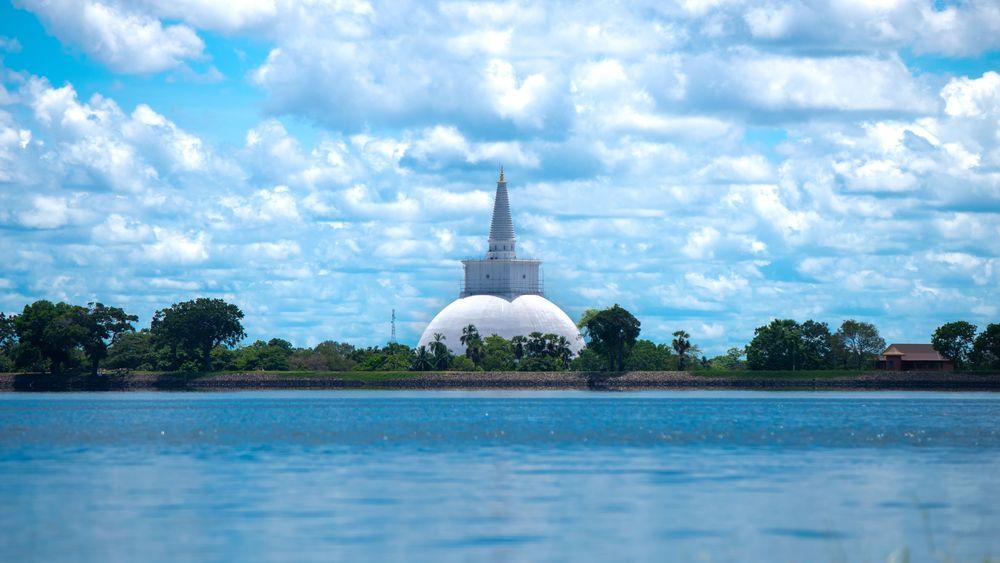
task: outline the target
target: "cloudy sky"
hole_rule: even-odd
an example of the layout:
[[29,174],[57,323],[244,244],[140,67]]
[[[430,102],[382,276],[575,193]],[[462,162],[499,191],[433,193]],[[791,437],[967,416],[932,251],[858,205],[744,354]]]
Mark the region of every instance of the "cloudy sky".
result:
[[458,295],[462,258],[483,254],[498,161],[506,167],[521,255],[543,259],[547,296],[575,318],[586,308],[620,303],[641,318],[644,335],[660,341],[682,327],[710,354],[748,341],[755,327],[777,316],[838,322],[851,317],[875,322],[889,341],[924,341],[943,320],[967,319],[981,325],[1000,318],[1000,7],[995,1],[836,0],[831,2],[700,0],[580,4],[315,0],[249,0],[232,7],[208,0],[0,0],[0,311],[15,312],[31,300],[103,301],[139,314],[144,326],[155,309],[196,296],[222,297],[243,307],[250,337],[283,336],[302,346],[331,338],[375,345],[388,338],[390,310],[398,310],[400,340],[412,344],[434,313]]

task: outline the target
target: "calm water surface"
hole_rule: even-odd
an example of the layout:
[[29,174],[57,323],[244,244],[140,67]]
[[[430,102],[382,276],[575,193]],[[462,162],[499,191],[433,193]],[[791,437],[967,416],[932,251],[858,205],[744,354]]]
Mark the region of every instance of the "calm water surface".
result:
[[607,394],[575,392],[525,392],[286,392],[0,395],[0,561],[347,560],[607,560],[792,561],[981,560],[1000,557],[1000,396],[991,394],[674,392]]

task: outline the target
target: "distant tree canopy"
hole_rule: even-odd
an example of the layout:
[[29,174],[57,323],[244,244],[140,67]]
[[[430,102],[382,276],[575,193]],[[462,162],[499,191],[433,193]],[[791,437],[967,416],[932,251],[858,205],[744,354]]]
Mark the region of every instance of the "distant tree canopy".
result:
[[107,357],[109,346],[114,340],[125,334],[135,332],[132,323],[139,321],[137,316],[128,314],[120,308],[106,306],[100,303],[90,303],[88,308],[77,308],[75,314],[77,323],[84,328],[80,344],[84,352],[90,361],[92,375],[97,376],[100,362]]
[[408,346],[397,343],[390,343],[382,347],[373,347],[362,349],[355,349],[351,356],[355,363],[354,369],[365,371],[405,371],[410,367],[412,356],[412,349]]
[[737,348],[729,348],[725,354],[711,359],[709,363],[710,369],[719,370],[733,371],[746,369],[746,363],[742,358],[744,355],[744,350]]
[[516,363],[517,359],[514,354],[514,346],[511,341],[494,334],[487,337],[483,340],[483,349],[482,368],[486,371],[508,371],[516,369]]
[[12,371],[15,367],[12,353],[17,342],[16,330],[13,316],[8,316],[0,311],[0,372],[5,372]]
[[[433,341],[426,346],[419,347],[414,353],[411,365],[412,369],[422,371],[447,369],[465,371],[477,370],[498,371],[512,370],[529,371],[552,371],[569,369],[573,354],[570,343],[565,337],[554,334],[543,334],[539,332],[515,336],[509,340],[494,334],[483,339],[474,324],[464,327],[459,342],[466,350],[464,355],[454,356],[448,352],[444,337],[436,334]],[[443,360],[447,352],[447,365]]]
[[795,370],[796,360],[802,361],[803,351],[803,343],[799,325],[796,321],[789,319],[780,320],[776,319],[769,324],[755,329],[754,337],[747,346],[747,363],[750,370]]
[[931,342],[935,350],[939,352],[942,356],[954,362],[955,366],[960,369],[968,364],[976,337],[976,326],[966,321],[957,321],[947,323],[937,328],[932,335]]
[[152,335],[147,328],[136,332],[125,333],[118,336],[109,347],[105,365],[113,369],[153,371],[160,369],[170,369],[165,365],[166,357],[154,345]]
[[974,342],[972,354],[972,360],[977,367],[983,369],[1000,369],[1000,324],[992,323],[987,326],[985,330],[977,336]]
[[312,348],[295,349],[289,358],[290,369],[297,370],[322,371],[349,371],[354,369],[357,362],[353,359],[355,350],[353,345],[331,341],[324,341]]
[[609,368],[613,371],[623,371],[627,353],[636,343],[640,330],[640,321],[617,303],[611,307],[598,312],[590,316],[586,323],[586,327],[589,340],[588,346],[607,358]]
[[229,361],[235,370],[260,370],[277,371],[288,370],[290,366],[290,358],[293,353],[293,347],[291,343],[282,339],[275,338],[268,341],[258,340],[248,346],[244,346],[233,351]]
[[[825,322],[779,319],[757,328],[750,343],[744,349],[734,348],[709,360],[703,356],[687,331],[675,331],[669,344],[638,339],[641,323],[617,304],[607,309],[586,309],[578,324],[588,343],[578,355],[573,353],[572,343],[560,335],[536,332],[507,339],[494,334],[484,337],[474,324],[464,327],[457,343],[450,343],[440,333],[427,345],[415,349],[396,343],[362,348],[343,342],[325,341],[313,347],[298,348],[279,337],[238,346],[245,337],[240,308],[221,300],[203,298],[174,304],[155,313],[150,328],[135,331],[136,316],[102,303],[89,303],[86,307],[40,300],[25,306],[19,314],[0,313],[0,371],[46,371],[56,374],[89,372],[96,376],[102,367],[127,370],[172,371],[224,370],[393,371],[416,370],[506,371],[552,371],[569,369],[581,371],[655,371],[715,369],[720,370],[798,370],[870,368],[874,359],[886,346],[873,324],[848,319],[834,333]],[[933,346],[960,369],[1000,370],[1000,324],[991,323],[981,332],[964,320],[938,326],[932,337]],[[465,350],[454,355],[449,348]]]
[[836,333],[832,333],[826,323],[808,320],[801,324],[791,319],[779,319],[755,329],[754,337],[746,347],[747,367],[752,370],[813,370],[843,368],[859,369],[871,366],[875,356],[884,350],[886,344],[873,325],[853,320],[846,320]]
[[14,356],[13,365],[31,369],[48,369],[54,374],[61,374],[64,368],[85,361],[89,363],[92,374],[96,375],[101,361],[107,356],[109,344],[120,335],[135,330],[131,323],[137,321],[137,317],[126,313],[120,308],[106,306],[100,303],[91,303],[86,307],[40,300],[24,307],[22,313],[12,318],[5,318],[2,323],[0,341],[6,350]]
[[155,312],[151,325],[151,332],[154,338],[168,347],[176,358],[180,352],[200,358],[202,371],[210,371],[212,367],[211,355],[213,348],[219,345],[233,346],[246,336],[241,321],[245,315],[239,308],[220,299],[206,298],[200,298],[179,303]]
[[877,329],[873,324],[851,319],[844,321],[834,336],[834,343],[835,351],[840,357],[844,367],[856,369],[871,367],[873,359],[886,348],[886,342],[881,338]]
[[627,354],[624,363],[624,369],[631,371],[671,371],[679,369],[679,358],[670,346],[663,344],[657,344],[649,340],[639,339]]
[[21,366],[48,366],[52,373],[57,375],[61,373],[64,366],[71,359],[73,352],[83,337],[83,328],[75,324],[76,306],[61,302],[56,304],[44,299],[25,306],[23,310],[14,320],[14,325],[19,344],[16,363]]

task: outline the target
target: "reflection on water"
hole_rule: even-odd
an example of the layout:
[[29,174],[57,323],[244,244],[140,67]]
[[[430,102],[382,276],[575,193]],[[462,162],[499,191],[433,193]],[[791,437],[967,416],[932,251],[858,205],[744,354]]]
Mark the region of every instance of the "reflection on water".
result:
[[912,559],[979,559],[1000,554],[1000,481],[995,476],[1000,458],[1000,396],[985,394],[793,393],[676,392],[612,394],[581,393],[345,392],[310,392],[0,395],[0,560],[314,559],[677,560],[881,561],[906,549]]

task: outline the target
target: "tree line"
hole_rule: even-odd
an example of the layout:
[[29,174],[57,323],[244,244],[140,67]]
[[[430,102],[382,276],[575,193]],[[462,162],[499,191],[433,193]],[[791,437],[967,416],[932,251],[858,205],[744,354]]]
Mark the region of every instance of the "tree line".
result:
[[[83,306],[39,300],[13,315],[0,314],[0,372],[19,371],[46,372],[54,374],[88,372],[95,377],[101,368],[117,370],[203,372],[224,370],[371,371],[435,370],[486,371],[559,371],[788,370],[869,369],[886,344],[874,324],[848,319],[834,330],[825,322],[778,319],[757,328],[751,341],[744,348],[731,348],[724,354],[708,359],[684,330],[675,331],[669,344],[639,338],[642,323],[618,304],[602,310],[588,309],[577,323],[586,344],[580,354],[574,354],[572,343],[562,336],[537,332],[508,339],[494,334],[483,336],[474,325],[464,327],[458,343],[448,343],[440,333],[427,345],[414,348],[396,342],[374,347],[359,347],[329,340],[312,347],[299,348],[280,338],[238,346],[246,337],[241,309],[220,299],[202,298],[177,303],[155,312],[148,329],[135,330],[138,317],[119,308],[94,302]],[[1000,370],[1000,324],[989,324],[983,331],[963,320],[938,326],[930,339],[934,347],[960,369]]]

